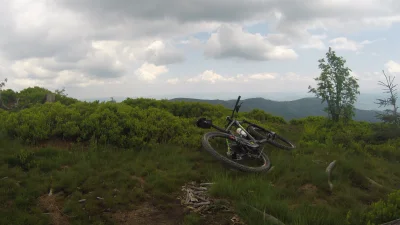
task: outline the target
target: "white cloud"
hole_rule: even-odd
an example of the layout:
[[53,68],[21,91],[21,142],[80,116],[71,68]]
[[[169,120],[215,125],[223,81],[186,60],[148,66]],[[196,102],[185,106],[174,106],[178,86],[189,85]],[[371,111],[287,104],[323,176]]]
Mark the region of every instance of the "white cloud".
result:
[[296,59],[298,56],[293,49],[288,48],[284,46],[274,46],[264,37],[259,34],[253,34],[244,31],[242,27],[234,25],[222,25],[216,32],[212,34],[206,44],[205,51],[205,56],[216,58],[240,58],[250,60],[262,61],[267,60],[273,60]]
[[203,50],[205,43],[205,42],[197,38],[191,36],[189,37],[184,39],[179,42],[179,43],[183,45],[188,46],[193,49],[196,50]]
[[233,81],[236,79],[233,77],[225,77],[221,75],[216,73],[212,70],[207,70],[202,73],[194,77],[188,79],[187,81],[190,82],[196,82],[205,81],[211,83],[215,83],[218,81]]
[[284,46],[288,46],[292,44],[293,40],[288,36],[282,33],[269,33],[266,35],[266,39],[273,45],[279,46],[280,45]]
[[55,86],[75,85],[81,87],[85,87],[93,85],[100,85],[114,83],[120,83],[117,81],[107,80],[107,81],[99,79],[93,78],[87,76],[83,73],[74,71],[65,70],[60,72],[59,73],[58,77],[53,82],[57,85]]
[[[311,81],[313,80],[313,76],[307,75],[301,75],[297,73],[291,72],[287,72],[287,73],[280,75],[280,80],[287,81]],[[318,76],[317,74],[315,77]]]
[[275,74],[267,73],[259,73],[257,74],[253,74],[248,76],[248,78],[256,80],[268,80],[275,79],[276,74],[275,76]]
[[179,81],[179,79],[177,78],[170,78],[172,79],[168,79],[167,82],[168,83],[174,85],[178,83]]
[[383,41],[387,39],[382,38],[382,39],[375,40],[369,41],[371,40],[366,40],[359,42],[354,41],[349,39],[345,37],[339,37],[330,40],[329,43],[334,44],[331,46],[335,49],[342,50],[346,50],[355,51],[358,53],[362,53],[360,50],[366,45],[374,43],[379,41]]
[[160,75],[168,72],[168,68],[165,66],[157,66],[153,64],[145,63],[142,66],[135,71],[135,75],[137,75],[138,79],[144,81],[150,82],[153,81]]
[[[181,0],[155,0],[141,1],[115,0],[62,0],[56,1],[36,0],[3,1],[0,11],[0,78],[8,77],[10,86],[26,87],[34,84],[54,88],[67,85],[87,88],[74,90],[84,95],[90,90],[103,94],[103,84],[119,84],[113,90],[131,90],[128,84],[143,92],[149,91],[148,85],[158,85],[160,75],[165,73],[192,74],[196,71],[203,71],[202,64],[206,64],[214,69],[192,79],[200,81],[219,83],[246,81],[264,83],[250,78],[252,71],[279,71],[274,82],[305,79],[303,75],[294,74],[290,75],[286,74],[287,70],[301,70],[303,74],[313,73],[310,68],[312,53],[308,53],[307,49],[326,49],[325,45],[332,44],[335,49],[350,50],[359,54],[358,59],[372,53],[363,49],[370,44],[374,44],[385,39],[369,40],[362,39],[350,40],[348,36],[362,30],[385,32],[387,28],[400,21],[400,2],[391,0],[366,0],[344,1],[311,0],[307,3],[295,0],[256,0],[252,1],[234,0],[205,0],[201,1],[187,0],[184,5]],[[299,66],[299,59],[289,66],[278,60],[296,59],[298,48],[302,48],[301,63],[307,63]],[[386,60],[396,57],[389,52],[379,52],[380,56],[376,60]],[[224,71],[228,74],[234,74],[238,66],[243,76],[224,76],[212,71]],[[387,65],[390,71],[399,71],[397,62],[389,61]],[[244,27],[257,24],[257,34],[246,32]],[[185,79],[181,78],[173,88],[178,88]],[[162,93],[167,89],[161,86],[156,91]],[[200,88],[201,85],[193,84],[193,88]],[[265,27],[265,31],[259,28],[261,23]],[[167,83],[175,83],[174,77]],[[249,61],[238,60],[233,58],[246,59]],[[337,38],[326,35],[335,34]],[[373,63],[366,62],[370,68]],[[277,60],[272,63],[267,60]],[[358,63],[356,58],[354,66]]]
[[362,48],[363,45],[354,41],[350,40],[345,37],[339,37],[329,41],[329,43],[334,44],[332,45],[333,49],[341,50],[345,50],[356,51]]
[[145,53],[145,60],[156,65],[163,65],[176,63],[183,62],[184,60],[184,55],[182,51],[180,51],[174,47],[170,44],[166,44],[163,40],[157,40],[153,42],[146,48],[144,55]]
[[276,78],[277,74],[275,73],[260,73],[244,75],[242,74],[238,74],[234,76],[224,76],[217,73],[212,70],[207,70],[202,73],[194,77],[187,79],[187,82],[193,83],[194,82],[206,82],[213,83],[213,84],[217,82],[248,82],[252,80],[257,82],[265,80],[272,80]]
[[327,38],[327,35],[325,34],[321,35],[311,35],[311,38],[310,36],[309,41],[301,45],[301,48],[309,49],[313,49],[324,50],[326,49],[326,47],[323,40]]
[[114,81],[107,81],[101,80],[95,77],[88,76],[88,75],[78,70],[71,70],[65,69],[61,71],[57,71],[49,69],[55,61],[52,59],[40,59],[32,58],[34,59],[29,59],[17,61],[10,67],[14,75],[10,81],[11,86],[19,89],[24,87],[33,86],[41,86],[46,88],[55,89],[62,86],[74,86],[85,87],[91,85],[96,85],[109,83]]
[[11,66],[12,71],[16,74],[17,77],[24,78],[28,78],[28,76],[30,76],[34,78],[43,79],[53,78],[56,74],[44,68],[39,63],[40,59],[31,59],[29,60],[23,60],[17,61],[13,64]]
[[[351,75],[358,79],[359,83],[367,81],[375,81],[374,84],[375,86],[378,79],[379,80],[382,76],[382,72],[367,72],[365,71],[361,72],[351,71],[350,74]],[[360,86],[362,86],[361,84]]]
[[388,70],[389,73],[400,73],[400,64],[392,60],[389,60],[385,65],[385,66]]

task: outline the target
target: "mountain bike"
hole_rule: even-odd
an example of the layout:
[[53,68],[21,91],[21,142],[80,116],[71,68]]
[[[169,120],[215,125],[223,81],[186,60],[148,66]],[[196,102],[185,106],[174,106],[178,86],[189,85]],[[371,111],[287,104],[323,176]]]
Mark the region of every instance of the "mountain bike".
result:
[[[239,103],[241,96],[239,96],[232,111],[232,115],[226,117],[227,125],[223,128],[217,126],[212,123],[212,120],[209,120],[203,117],[198,119],[196,123],[197,126],[204,129],[214,128],[219,131],[209,132],[203,135],[202,141],[202,145],[205,150],[209,152],[212,156],[226,164],[239,170],[246,172],[264,172],[269,170],[271,166],[270,160],[264,151],[264,144],[268,143],[284,150],[291,150],[295,148],[293,144],[285,138],[272,131],[266,129],[258,125],[245,120],[241,121],[234,119],[235,112],[238,113],[243,102]],[[253,166],[242,165],[240,162],[245,162],[248,160],[252,163],[257,160],[261,161],[261,165]],[[210,145],[215,139],[220,139],[220,141],[216,143],[216,146]],[[216,148],[221,146],[224,153],[219,153]],[[236,132],[231,131],[231,127],[237,127]],[[240,124],[248,124],[246,129]]]

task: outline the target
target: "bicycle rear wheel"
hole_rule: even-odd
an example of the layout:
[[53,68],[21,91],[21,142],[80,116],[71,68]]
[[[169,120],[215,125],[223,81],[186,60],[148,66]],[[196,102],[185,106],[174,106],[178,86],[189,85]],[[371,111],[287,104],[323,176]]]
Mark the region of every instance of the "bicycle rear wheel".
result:
[[[257,125],[250,125],[247,127],[247,131],[257,140],[259,140],[269,138],[269,140],[267,142],[276,147],[286,150],[291,150],[295,148],[295,145],[285,138],[275,133]],[[275,137],[271,139],[269,136],[273,136]]]
[[[248,155],[241,155],[245,157],[240,159],[234,159],[234,154],[240,155],[239,143],[236,141],[234,136],[232,135],[220,132],[209,132],[204,135],[202,140],[202,144],[206,151],[208,152],[215,158],[227,165],[235,168],[241,171],[246,172],[262,172],[270,170],[271,165],[270,161],[267,155],[263,151],[259,152],[258,157],[260,158],[250,158],[251,163],[255,163],[252,161],[260,161],[260,165],[256,166],[249,166],[238,163],[241,162],[246,162]],[[229,156],[226,151],[233,153]]]

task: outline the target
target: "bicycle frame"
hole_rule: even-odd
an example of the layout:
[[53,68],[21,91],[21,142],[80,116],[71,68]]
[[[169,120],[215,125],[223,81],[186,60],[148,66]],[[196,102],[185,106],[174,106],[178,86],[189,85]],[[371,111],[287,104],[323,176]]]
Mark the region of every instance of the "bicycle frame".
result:
[[232,126],[235,126],[241,128],[247,135],[251,140],[251,141],[255,143],[260,144],[264,143],[268,141],[268,139],[257,140],[240,124],[242,123],[251,124],[249,125],[257,126],[257,125],[247,121],[246,120],[240,121],[233,119],[235,111],[238,113],[239,109],[241,105],[238,104],[240,100],[241,96],[239,96],[232,112],[232,116],[231,117],[227,116],[226,118],[229,122],[224,130],[223,128],[222,128],[215,125],[211,124],[211,128],[212,127],[220,131],[228,134],[232,134],[232,132],[230,130]]
[[230,133],[230,130],[232,126],[235,126],[241,128],[247,135],[251,140],[255,142],[259,142],[240,124],[240,122],[250,124],[252,124],[246,121],[240,121],[233,119],[228,125],[225,130],[225,131]]

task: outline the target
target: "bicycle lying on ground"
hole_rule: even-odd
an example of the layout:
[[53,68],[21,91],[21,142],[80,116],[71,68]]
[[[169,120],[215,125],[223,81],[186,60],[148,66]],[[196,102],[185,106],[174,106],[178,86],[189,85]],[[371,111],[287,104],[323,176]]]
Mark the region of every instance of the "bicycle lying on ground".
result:
[[[202,139],[202,146],[217,159],[228,165],[245,172],[261,172],[270,170],[271,164],[269,158],[264,152],[264,144],[268,143],[282,149],[291,150],[296,147],[291,142],[279,135],[258,125],[245,120],[241,121],[234,119],[235,110],[237,114],[243,102],[239,103],[241,96],[239,96],[233,109],[231,116],[227,116],[226,119],[228,123],[224,129],[213,124],[212,120],[208,120],[203,117],[198,119],[196,123],[197,126],[204,129],[208,129],[212,127],[218,130],[206,133]],[[258,160],[262,161],[260,166],[249,166],[240,164],[239,162],[243,162],[250,158],[250,161]],[[219,153],[211,144],[212,140],[220,138],[220,142],[215,145],[221,147],[225,153]],[[246,130],[241,124],[243,123],[249,124]],[[236,127],[236,133],[231,130],[232,127]]]

